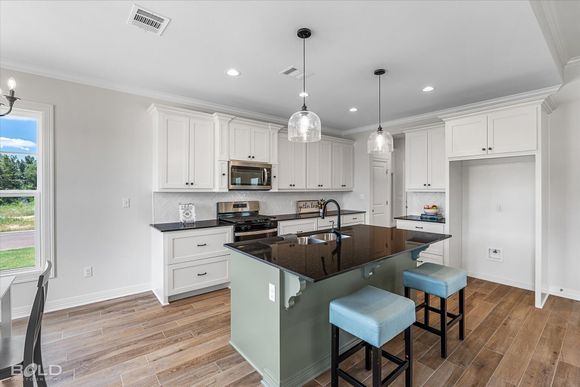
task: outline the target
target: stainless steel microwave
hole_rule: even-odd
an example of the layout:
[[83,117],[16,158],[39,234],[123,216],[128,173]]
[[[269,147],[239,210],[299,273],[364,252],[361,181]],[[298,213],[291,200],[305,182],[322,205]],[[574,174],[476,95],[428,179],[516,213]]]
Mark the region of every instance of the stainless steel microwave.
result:
[[254,162],[236,161],[229,161],[229,190],[270,190],[272,187],[272,168],[271,164]]

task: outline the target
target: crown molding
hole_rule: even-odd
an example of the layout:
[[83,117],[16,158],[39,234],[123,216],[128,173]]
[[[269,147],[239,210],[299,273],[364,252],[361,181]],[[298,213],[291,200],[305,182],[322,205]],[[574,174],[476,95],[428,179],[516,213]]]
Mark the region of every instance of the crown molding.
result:
[[530,0],[529,3],[535,15],[543,35],[554,61],[561,78],[562,80],[564,77],[564,67],[568,61],[569,57],[564,39],[564,36],[558,22],[553,2],[549,1]]
[[[461,115],[474,114],[486,110],[505,107],[516,104],[529,103],[544,101],[559,90],[561,85],[554,86],[506,96],[479,102],[417,115],[402,118],[381,123],[381,125],[384,129],[388,129],[391,134],[399,134],[411,129],[428,128],[441,123],[444,119]],[[344,132],[347,135],[352,135],[373,130],[376,130],[376,124],[351,129]]]
[[[237,117],[262,121],[283,126],[287,125],[289,119],[278,116],[211,102],[199,99],[168,93],[159,92],[154,90],[121,85],[101,79],[90,77],[72,75],[54,71],[49,71],[33,66],[2,60],[0,63],[0,68],[8,70],[17,71],[54,79],[125,93],[143,97],[151,98],[158,101],[180,104],[189,108],[199,110],[204,113],[221,113],[233,115]],[[324,127],[321,132],[343,137],[345,133],[334,128]]]

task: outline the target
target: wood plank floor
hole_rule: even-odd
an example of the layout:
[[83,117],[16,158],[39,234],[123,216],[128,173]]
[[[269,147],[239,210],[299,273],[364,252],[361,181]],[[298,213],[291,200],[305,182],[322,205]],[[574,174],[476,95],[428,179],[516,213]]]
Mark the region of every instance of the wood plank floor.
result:
[[[64,373],[49,380],[49,385],[92,386],[258,386],[261,378],[246,361],[229,346],[229,290],[224,290],[176,302],[162,308],[150,292],[47,314],[44,319],[43,334],[45,364],[60,364]],[[470,278],[466,292],[466,339],[461,343],[457,338],[457,326],[451,329],[448,357],[445,361],[439,357],[438,336],[414,329],[415,386],[580,386],[580,302],[551,296],[543,310],[533,308],[533,294],[528,291]],[[363,355],[362,350],[341,366],[370,386],[370,373],[364,369]],[[384,346],[391,353],[402,354],[404,341],[400,335]],[[329,385],[329,373],[325,372],[306,385],[312,387]],[[0,382],[0,387],[21,386],[21,379],[13,378]],[[14,334],[24,334],[26,321],[17,321]],[[454,296],[449,302],[450,309],[457,311],[457,300]],[[385,361],[384,372],[388,372],[394,367]],[[400,377],[394,385],[404,386],[404,378]],[[430,323],[436,327],[438,322],[434,315]]]

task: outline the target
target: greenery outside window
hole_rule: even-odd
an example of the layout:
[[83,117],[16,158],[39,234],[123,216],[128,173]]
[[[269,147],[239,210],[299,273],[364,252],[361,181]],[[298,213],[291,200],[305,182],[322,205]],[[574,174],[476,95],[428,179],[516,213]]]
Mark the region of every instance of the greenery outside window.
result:
[[0,117],[0,275],[16,275],[19,281],[34,279],[47,260],[53,261],[53,209],[52,198],[53,194],[52,147],[52,106],[22,101],[16,109],[8,116]]

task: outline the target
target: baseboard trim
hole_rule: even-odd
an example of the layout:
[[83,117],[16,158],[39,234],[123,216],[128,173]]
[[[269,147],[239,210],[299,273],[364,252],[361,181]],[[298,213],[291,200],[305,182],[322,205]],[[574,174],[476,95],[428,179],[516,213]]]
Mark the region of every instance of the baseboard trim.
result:
[[[45,313],[81,306],[97,302],[106,301],[112,299],[136,294],[151,291],[151,284],[148,283],[131,286],[87,294],[48,301],[45,306]],[[13,319],[25,318],[29,316],[33,304],[30,305],[13,308]]]
[[489,281],[501,284],[528,290],[534,291],[534,288],[532,284],[515,281],[508,279],[500,277],[493,276],[485,274],[472,272],[468,272],[468,276],[487,281]]
[[568,289],[562,287],[554,286],[550,286],[549,290],[549,294],[556,296],[562,297],[578,301],[580,301],[580,290]]

